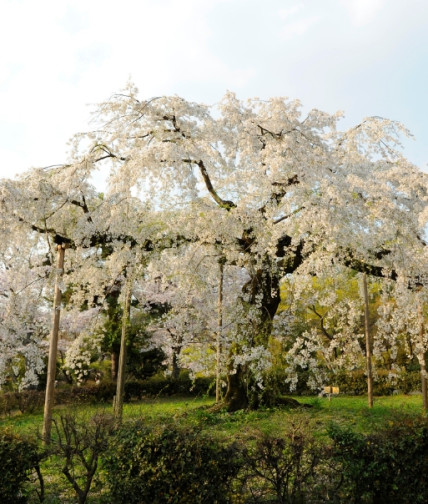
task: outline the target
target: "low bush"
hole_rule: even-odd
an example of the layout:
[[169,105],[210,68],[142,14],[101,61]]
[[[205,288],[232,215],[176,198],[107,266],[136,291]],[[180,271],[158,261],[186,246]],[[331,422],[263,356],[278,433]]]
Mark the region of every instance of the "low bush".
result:
[[77,385],[63,387],[55,391],[55,404],[80,404],[108,402],[112,401],[116,391],[116,385],[112,382],[100,382],[102,383],[92,385],[88,384],[81,386],[75,386]]
[[[404,373],[394,381],[390,380],[389,372],[383,369],[379,369],[373,385],[374,395],[379,396],[393,394],[395,390],[399,390],[404,393],[420,390],[420,373],[416,372],[410,372]],[[332,385],[336,385],[340,387],[341,392],[348,394],[353,394],[358,395],[367,393],[367,378],[364,370],[357,370],[359,371],[347,372],[344,371],[333,375],[330,380]]]
[[45,392],[37,390],[22,390],[24,391],[14,393],[16,401],[16,404],[21,413],[33,413],[37,410],[43,407],[45,398]]
[[18,410],[22,413],[33,413],[37,410],[43,407],[45,394],[43,391],[33,390],[24,390],[19,392],[17,391],[0,393],[0,415],[9,415],[12,411]]
[[37,443],[33,440],[19,436],[7,430],[2,430],[0,433],[0,495],[2,504],[15,504],[27,502],[28,495],[34,487],[27,488],[27,483],[31,474],[36,473],[39,482],[37,491],[41,501],[44,495],[44,485],[42,476],[40,470],[40,462],[44,458],[44,454],[39,451]]
[[397,389],[401,390],[403,393],[408,394],[412,392],[421,390],[421,375],[420,371],[409,371],[401,375],[397,385]]
[[13,411],[18,409],[18,402],[16,398],[14,393],[6,392],[2,393],[0,393],[0,415],[10,415]]
[[[391,380],[389,371],[382,369],[378,369],[374,382],[374,396],[392,395],[397,390],[403,393],[407,394],[413,391],[419,391],[421,387],[420,371],[410,371],[404,372],[394,380]],[[353,395],[362,395],[367,393],[367,378],[364,370],[357,370],[355,371],[327,372],[327,377],[325,385],[339,386],[341,393]],[[274,377],[276,387],[282,394],[303,395],[314,395],[314,390],[307,385],[311,374],[308,370],[299,370],[298,375],[298,381],[295,388],[291,390],[290,385],[286,381],[286,376],[279,374]]]
[[125,384],[125,400],[140,399],[145,396],[154,397],[162,396],[183,395],[201,396],[208,394],[212,396],[215,395],[215,389],[213,386],[213,378],[207,377],[203,377],[193,380],[185,374],[180,376],[178,380],[174,380],[170,377],[165,377],[158,375],[153,376],[143,381],[127,381]]
[[321,446],[308,431],[305,425],[292,424],[283,437],[276,437],[269,434],[259,433],[254,444],[244,451],[244,456],[243,485],[243,489],[247,497],[246,503],[257,503],[274,502],[280,504],[294,504],[322,502],[329,501],[328,496],[329,491],[333,486],[333,480],[335,475],[330,468],[326,472],[326,463],[328,459],[328,453],[325,447]]
[[181,430],[172,427],[164,427],[157,429],[150,429],[138,422],[125,425],[112,440],[108,454],[105,458],[104,467],[106,471],[111,493],[111,502],[117,504],[141,504],[150,502],[152,504],[225,504],[230,502],[231,486],[242,464],[240,450],[236,444],[224,446],[197,431]]
[[[130,380],[125,383],[125,402],[134,399],[140,399],[146,396],[153,397],[177,395],[190,395],[195,396],[214,395],[213,379],[209,377],[197,378],[193,381],[188,375],[184,374],[177,380],[157,375],[145,380]],[[96,384],[86,384],[82,386],[62,386],[55,390],[55,404],[93,404],[103,402],[111,402],[116,393],[116,383],[107,381]],[[13,410],[19,410],[23,413],[31,413],[43,407],[46,392],[35,390],[26,390],[19,392],[10,392],[0,393],[0,415],[10,414]]]
[[334,443],[333,458],[341,464],[344,483],[341,488],[341,502],[384,504],[390,503],[401,504],[411,503],[422,504],[428,502],[428,482],[426,476],[428,472],[428,419],[424,418],[416,419],[400,415],[385,428],[371,435],[363,435],[333,424],[329,429],[329,434]]
[[97,470],[100,456],[107,449],[109,437],[113,430],[114,422],[112,417],[104,414],[98,414],[89,419],[78,418],[73,414],[69,413],[53,419],[53,437],[49,448],[51,454],[55,454],[61,471],[73,489],[80,504],[85,504]]

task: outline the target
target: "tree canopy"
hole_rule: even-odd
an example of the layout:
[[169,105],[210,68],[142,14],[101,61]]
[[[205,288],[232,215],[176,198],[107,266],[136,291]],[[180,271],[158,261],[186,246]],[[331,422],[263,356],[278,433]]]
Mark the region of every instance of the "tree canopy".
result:
[[[229,381],[226,402],[232,410],[257,400],[262,384],[256,370],[266,348],[280,300],[280,281],[285,276],[302,272],[315,276],[328,265],[341,265],[376,276],[393,279],[404,278],[410,286],[422,282],[427,272],[427,248],[424,239],[428,215],[427,175],[400,155],[400,135],[409,133],[400,123],[372,116],[348,130],[339,129],[341,113],[333,115],[314,109],[303,115],[300,101],[283,98],[240,100],[231,92],[212,108],[174,96],[141,100],[133,85],[97,106],[91,131],[74,137],[68,164],[29,171],[16,180],[2,180],[0,186],[2,253],[13,243],[30,242],[40,261],[31,265],[34,272],[53,264],[52,244],[68,245],[64,283],[72,285],[71,303],[92,305],[103,299],[115,283],[122,282],[125,269],[133,266],[143,278],[154,259],[169,262],[169,270],[196,269],[210,257],[222,258],[227,267],[238,272],[233,337],[226,356]],[[98,193],[91,180],[98,171],[107,184],[103,194]],[[207,267],[205,275],[214,286],[218,268]]]

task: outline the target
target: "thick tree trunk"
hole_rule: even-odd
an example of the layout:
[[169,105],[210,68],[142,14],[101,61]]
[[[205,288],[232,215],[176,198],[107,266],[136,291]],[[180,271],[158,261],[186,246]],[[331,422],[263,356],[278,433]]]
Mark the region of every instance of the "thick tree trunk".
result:
[[[279,286],[280,276],[279,272],[273,273],[267,260],[265,265],[254,273],[249,281],[243,288],[243,296],[242,301],[248,313],[248,317],[238,329],[248,336],[245,346],[263,346],[267,348],[272,330],[272,323],[280,302],[280,291]],[[251,373],[250,366],[241,364],[234,368],[233,363],[234,355],[241,353],[245,350],[238,346],[234,346],[229,357],[229,370],[227,378],[227,391],[223,401],[218,405],[230,411],[249,408],[256,408],[263,403],[263,390],[257,389],[256,382]]]
[[181,345],[178,350],[174,346],[173,348],[172,361],[171,378],[173,381],[177,381],[179,377],[180,371],[179,360],[179,356],[181,349]]
[[223,406],[226,406],[227,410],[231,412],[243,409],[247,409],[249,406],[249,400],[247,386],[245,382],[243,366],[238,366],[234,372],[230,371],[227,377],[227,391],[223,402]]

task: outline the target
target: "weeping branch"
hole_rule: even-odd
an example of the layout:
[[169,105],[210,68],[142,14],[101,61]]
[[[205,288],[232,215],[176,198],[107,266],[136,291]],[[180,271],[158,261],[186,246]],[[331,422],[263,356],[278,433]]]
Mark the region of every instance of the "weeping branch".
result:
[[214,200],[220,207],[225,209],[229,211],[237,206],[234,202],[222,199],[215,190],[213,186],[205,165],[201,159],[200,161],[196,162],[199,168],[206,187],[211,196]]

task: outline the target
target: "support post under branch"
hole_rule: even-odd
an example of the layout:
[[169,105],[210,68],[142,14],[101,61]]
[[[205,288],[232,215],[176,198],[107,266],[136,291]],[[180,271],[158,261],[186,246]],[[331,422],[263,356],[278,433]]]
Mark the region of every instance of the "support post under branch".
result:
[[57,274],[55,286],[53,313],[53,325],[50,339],[47,376],[44,411],[42,434],[43,439],[45,444],[49,444],[50,440],[52,423],[52,414],[54,402],[54,394],[56,371],[57,352],[62,294],[60,287],[60,281],[63,275],[65,251],[65,244],[57,245]]

